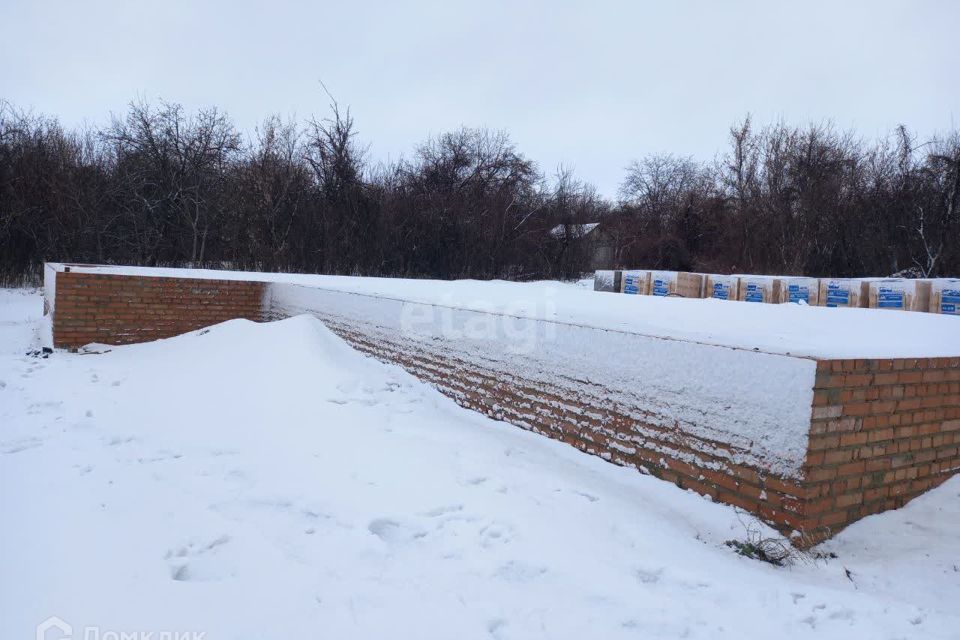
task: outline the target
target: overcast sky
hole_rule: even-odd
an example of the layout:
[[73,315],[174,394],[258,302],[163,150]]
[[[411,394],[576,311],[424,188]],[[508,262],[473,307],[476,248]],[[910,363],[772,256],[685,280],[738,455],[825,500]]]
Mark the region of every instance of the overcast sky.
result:
[[959,125],[960,111],[960,1],[778,1],[540,2],[296,2],[188,1],[0,0],[0,97],[20,106],[59,116],[67,124],[102,124],[137,96],[179,102],[190,108],[215,105],[225,109],[243,131],[250,131],[270,112],[301,118],[325,113],[328,101],[319,84],[321,78],[340,103],[352,109],[360,136],[376,160],[408,155],[427,136],[464,125],[506,129],[521,151],[550,173],[562,162],[608,195],[614,195],[628,161],[663,150],[709,160],[726,146],[729,126],[750,111],[759,124],[781,119],[800,124],[827,119],[870,137],[883,135],[902,121],[924,136]]

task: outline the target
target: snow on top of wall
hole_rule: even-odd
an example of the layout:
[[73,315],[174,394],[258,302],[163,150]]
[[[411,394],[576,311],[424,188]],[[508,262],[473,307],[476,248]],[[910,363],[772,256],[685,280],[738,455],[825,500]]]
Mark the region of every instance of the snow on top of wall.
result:
[[44,291],[44,315],[54,312],[56,297],[56,273],[59,269],[60,265],[55,263],[48,263],[44,265],[43,287]]
[[193,269],[74,265],[72,271],[151,276],[283,282],[346,292],[387,297],[400,300],[537,319],[650,336],[787,355],[820,358],[960,357],[960,319],[936,314],[868,309],[840,309],[789,304],[756,304],[710,299],[689,299],[643,296],[628,296],[596,292],[558,282],[452,281],[246,272]]

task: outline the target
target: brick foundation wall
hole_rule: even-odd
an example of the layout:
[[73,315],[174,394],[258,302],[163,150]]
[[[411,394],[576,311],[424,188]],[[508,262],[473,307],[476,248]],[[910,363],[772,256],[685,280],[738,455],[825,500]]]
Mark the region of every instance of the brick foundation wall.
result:
[[488,367],[475,358],[459,357],[443,349],[441,340],[411,344],[393,331],[370,325],[368,315],[344,313],[338,304],[325,304],[312,309],[272,309],[275,319],[287,313],[311,312],[354,347],[381,360],[395,363],[454,399],[460,405],[566,443],[619,465],[632,467],[724,503],[746,509],[791,538],[798,547],[811,547],[865,516],[896,508],[960,471],[960,358],[864,360],[817,360],[809,382],[813,391],[805,461],[800,478],[781,477],[761,465],[738,462],[746,451],[724,443],[695,436],[680,425],[671,430],[649,420],[648,408],[623,402],[618,390],[606,387],[584,394],[582,384],[566,386],[498,367],[495,358]]
[[[454,369],[448,359],[422,350],[414,352],[380,334],[375,339],[327,314],[326,324],[354,347],[387,362],[395,362],[468,408],[558,440],[619,465],[633,467],[684,488],[751,512],[786,535],[797,533],[797,546],[812,546],[866,516],[897,508],[960,471],[960,358],[861,360],[818,360],[808,448],[802,479],[783,478],[761,467],[730,462],[740,453],[725,443],[711,442],[709,447],[693,435],[667,431],[638,419],[635,409],[604,401],[602,390],[595,397],[576,397],[577,411],[557,410],[557,400],[571,401],[567,390],[537,381],[520,379],[461,360]],[[727,449],[731,455],[717,458],[704,452],[710,449]],[[681,461],[667,450],[693,457]],[[641,429],[645,437],[635,438]]]
[[821,541],[864,516],[899,507],[960,471],[960,358],[820,360],[810,369],[809,438],[805,461],[797,478],[771,472],[749,442],[720,441],[690,422],[664,422],[658,408],[643,404],[643,396],[627,393],[594,374],[584,374],[582,363],[573,363],[566,372],[535,366],[518,367],[515,361],[484,353],[469,352],[455,341],[437,339],[411,340],[393,328],[378,326],[366,306],[347,311],[339,307],[352,294],[328,292],[319,305],[294,310],[273,306],[268,284],[246,281],[153,277],[57,271],[52,327],[55,346],[73,348],[92,342],[123,344],[165,338],[234,318],[265,320],[305,311],[314,314],[354,347],[381,360],[398,364],[468,408],[563,442],[619,465],[633,467],[685,488],[752,512],[785,534],[800,533],[793,541],[802,547]]
[[[731,462],[744,452],[728,444],[699,438],[679,429],[666,429],[643,420],[638,408],[606,401],[604,388],[593,396],[582,395],[572,398],[568,389],[539,380],[517,378],[502,370],[480,366],[467,360],[451,362],[448,356],[421,348],[412,350],[400,342],[378,334],[375,338],[347,323],[325,316],[327,326],[354,347],[383,361],[398,364],[417,377],[428,382],[462,406],[537,433],[559,440],[618,465],[632,467],[697,493],[751,511],[787,535],[803,527],[802,509],[804,489],[801,481],[779,476],[762,467]],[[724,456],[711,455],[708,451],[726,451]],[[564,404],[576,405],[575,409],[559,407]]]
[[259,282],[152,277],[135,277],[119,275],[60,271],[56,273],[55,299],[52,327],[54,347],[75,348],[94,342],[106,344],[126,344],[166,338],[235,318],[243,318],[259,321],[263,319],[263,300],[265,285]]
[[823,539],[862,517],[903,506],[907,501],[938,485],[960,470],[960,358],[888,359],[826,360],[818,361],[805,478],[804,528]]
[[[603,366],[622,379],[619,388],[596,378],[578,364],[568,364],[544,357],[541,348],[525,362],[524,356],[507,359],[496,353],[430,332],[413,336],[396,327],[377,324],[376,297],[328,291],[307,296],[307,301],[292,304],[282,301],[270,309],[274,319],[310,312],[350,345],[383,361],[398,364],[418,378],[428,382],[462,406],[565,443],[619,465],[633,468],[755,514],[787,535],[803,529],[804,487],[802,477],[789,477],[773,472],[748,439],[738,444],[697,433],[696,425],[682,420],[664,420],[663,407],[655,407],[629,391],[635,384],[614,363]],[[588,343],[606,338],[604,330],[582,328]],[[730,373],[721,365],[709,365],[705,374],[725,379]],[[723,347],[703,347],[708,356],[725,356]],[[744,353],[743,358],[762,363],[766,354]],[[810,399],[805,406],[804,429],[809,425]],[[713,417],[697,416],[708,424],[723,415],[722,411]],[[811,362],[808,388],[812,388],[815,366]],[[559,346],[577,343],[557,338]],[[657,372],[655,362],[642,367]],[[350,298],[367,298],[368,302],[358,303]],[[390,309],[387,317],[403,313]],[[560,355],[571,352],[561,346]]]

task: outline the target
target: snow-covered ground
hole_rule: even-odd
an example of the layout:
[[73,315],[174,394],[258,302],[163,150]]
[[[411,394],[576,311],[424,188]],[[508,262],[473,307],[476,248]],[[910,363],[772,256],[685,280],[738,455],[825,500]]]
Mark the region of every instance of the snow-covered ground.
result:
[[708,299],[687,299],[598,293],[576,284],[563,284],[549,281],[528,283],[465,280],[451,281],[203,270],[108,266],[72,267],[73,271],[175,277],[190,277],[277,282],[390,298],[398,300],[551,321],[568,324],[780,354],[824,358],[960,357],[960,317],[925,313],[867,309],[841,309],[790,304],[764,304]]
[[111,349],[109,353],[24,355],[35,346],[41,308],[40,295],[0,290],[0,639],[34,638],[34,626],[53,614],[72,624],[75,639],[88,627],[119,633],[204,632],[206,640],[291,637],[356,638],[956,638],[960,620],[960,479],[955,479],[899,510],[860,521],[820,548],[838,557],[780,568],[738,556],[723,544],[757,523],[748,516],[632,470],[619,468],[559,443],[463,410],[402,371],[355,353],[314,318],[303,316],[265,325],[234,321],[165,341]]

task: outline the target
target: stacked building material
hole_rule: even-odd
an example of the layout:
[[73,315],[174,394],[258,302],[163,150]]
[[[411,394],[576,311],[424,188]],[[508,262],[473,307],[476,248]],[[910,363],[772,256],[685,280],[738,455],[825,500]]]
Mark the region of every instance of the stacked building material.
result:
[[960,315],[960,279],[942,278],[931,280],[931,284],[929,312],[934,313],[953,315]]
[[622,272],[617,270],[599,270],[595,272],[594,283],[594,291],[619,292],[621,288],[621,284],[620,280],[622,276]]
[[813,306],[819,305],[819,280],[815,278],[792,276],[786,276],[775,279],[775,301],[779,303],[804,303]]
[[916,311],[955,315],[960,315],[960,278],[911,279],[872,277],[856,278],[817,278],[801,276],[778,276],[743,274],[730,275],[694,273],[658,270],[602,270],[595,273],[594,286],[595,291],[619,292],[635,295],[670,296],[692,298],[706,298],[780,304],[789,303],[842,308],[866,308]]
[[737,275],[739,283],[738,288],[738,300],[748,302],[770,303],[779,302],[776,297],[775,292],[775,286],[777,279],[771,276],[743,275]]
[[670,271],[651,271],[650,276],[650,295],[659,296],[674,296],[690,298],[702,298],[703,280],[702,274]]
[[864,297],[863,290],[864,283],[861,279],[848,278],[832,279],[826,278],[820,280],[818,302],[820,306],[846,308],[857,308],[862,306],[861,301]]
[[620,291],[625,294],[638,295],[648,295],[650,288],[650,272],[641,270],[624,270],[622,274]]
[[715,274],[703,274],[703,281],[702,298],[712,298],[724,300],[738,300],[738,292],[739,280],[736,276]]
[[867,307],[877,309],[908,311],[927,311],[930,306],[930,298],[931,282],[926,280],[886,279],[872,279],[864,283],[867,293]]

